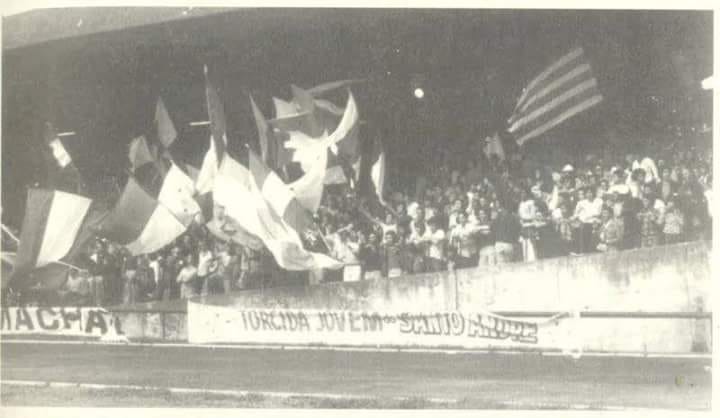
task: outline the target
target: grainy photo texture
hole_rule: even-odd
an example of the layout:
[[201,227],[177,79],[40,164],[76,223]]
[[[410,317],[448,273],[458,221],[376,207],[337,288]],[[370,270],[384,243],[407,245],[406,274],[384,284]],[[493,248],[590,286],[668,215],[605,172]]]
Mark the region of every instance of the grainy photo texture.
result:
[[1,400],[5,406],[300,408],[587,410],[709,410],[711,403],[711,330],[712,162],[713,18],[712,11],[448,9],[271,9],[187,8],[78,8],[29,10],[2,18],[2,219]]

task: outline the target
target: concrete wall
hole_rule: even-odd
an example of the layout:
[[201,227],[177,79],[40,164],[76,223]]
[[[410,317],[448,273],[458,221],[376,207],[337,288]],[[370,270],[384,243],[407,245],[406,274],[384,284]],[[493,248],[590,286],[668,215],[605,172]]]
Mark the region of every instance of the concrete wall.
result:
[[[689,352],[710,344],[711,320],[686,317],[668,318],[677,313],[711,312],[712,308],[710,267],[709,263],[710,245],[704,241],[606,254],[561,258],[506,265],[501,268],[469,269],[455,272],[409,276],[395,279],[329,284],[307,287],[292,287],[247,291],[228,296],[209,298],[203,302],[237,308],[357,310],[372,311],[472,311],[480,309],[496,312],[514,312],[518,313],[575,311],[592,314],[602,313],[604,317],[585,318],[578,322],[577,334],[586,350],[640,352]],[[642,313],[656,314],[660,317],[632,316]]]
[[591,311],[636,312],[695,312],[701,304],[707,311],[711,310],[710,287],[709,244],[704,242],[693,243],[579,257],[571,257],[543,260],[537,262],[512,264],[499,269],[467,270],[456,272],[459,309],[468,309],[473,306],[484,306],[491,310],[504,311],[552,311],[577,309]]
[[496,268],[459,270],[453,273],[439,273],[408,276],[389,280],[385,279],[347,283],[337,283],[306,287],[286,287],[241,292],[228,296],[209,298],[204,302],[241,308],[295,308],[361,310],[471,310],[476,307],[497,311],[545,311],[552,312],[577,309],[591,311],[636,312],[695,312],[701,304],[707,312],[711,310],[710,286],[709,244],[704,242],[691,243],[605,254],[551,259],[528,263],[515,263]]
[[[518,263],[490,269],[475,269],[348,283],[336,283],[305,287],[289,287],[247,291],[204,299],[199,302],[239,309],[319,309],[323,310],[436,312],[489,310],[495,312],[513,312],[524,317],[537,312],[578,311],[601,317],[588,317],[576,322],[574,329],[585,350],[636,352],[687,352],[708,350],[711,339],[711,321],[681,315],[712,311],[710,267],[709,263],[710,245],[704,241],[677,245],[614,253],[544,260],[532,263]],[[187,319],[185,312],[125,312],[114,310],[121,320],[124,332],[130,339],[178,341],[187,341]]]
[[122,329],[124,335],[128,337],[131,341],[156,341],[179,342],[187,341],[187,314],[184,312],[149,312],[117,311],[113,312],[120,322]]

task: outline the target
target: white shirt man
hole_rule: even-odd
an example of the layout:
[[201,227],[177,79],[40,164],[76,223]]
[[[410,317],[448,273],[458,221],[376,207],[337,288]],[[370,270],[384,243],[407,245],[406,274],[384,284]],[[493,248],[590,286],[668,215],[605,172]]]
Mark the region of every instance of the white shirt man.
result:
[[213,253],[209,250],[205,249],[206,250],[201,250],[198,256],[198,260],[197,277],[203,277],[207,276],[210,272],[211,267],[214,259]]
[[645,176],[644,180],[645,184],[654,182],[659,180],[659,176],[657,167],[654,161],[648,157],[644,157],[639,163],[636,159],[633,163],[632,168],[633,171],[639,168],[645,172]]
[[518,214],[524,224],[525,223],[534,222],[536,218],[537,214],[537,208],[533,199],[529,199],[522,201],[519,205],[518,210]]
[[599,219],[602,209],[602,199],[592,197],[591,192],[587,192],[584,198],[577,203],[574,215],[579,221],[585,224],[593,223]]

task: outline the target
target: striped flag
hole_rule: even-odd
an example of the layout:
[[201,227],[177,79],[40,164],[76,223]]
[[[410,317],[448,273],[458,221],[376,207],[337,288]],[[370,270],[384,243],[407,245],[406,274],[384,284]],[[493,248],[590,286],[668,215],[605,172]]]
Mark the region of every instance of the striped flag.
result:
[[572,51],[552,64],[531,81],[523,91],[512,115],[508,121],[509,125],[508,130],[520,145],[531,139],[536,138],[574,116],[600,103],[603,99],[598,88],[597,81],[593,75],[591,68],[582,48],[578,48]]
[[101,234],[112,241],[124,246],[134,255],[152,253],[161,249],[172,242],[186,230],[186,226],[174,215],[172,211],[142,187],[134,178],[130,177],[120,198],[111,212],[103,223]]
[[50,290],[59,288],[65,283],[67,270],[73,267],[91,240],[95,237],[99,226],[106,217],[108,212],[85,197],[56,190],[38,189],[29,189],[25,215],[21,229],[17,250],[14,259],[7,258],[14,263],[12,275],[7,281],[3,276],[3,287],[8,286],[15,288],[32,288]]
[[90,213],[92,200],[78,195],[55,190],[37,189],[30,189],[27,196],[26,210],[20,234],[14,265],[12,281],[15,287],[26,287],[34,284],[31,277],[33,272],[44,269],[52,264],[61,264],[65,266],[59,270],[67,268],[68,264],[90,237],[98,219],[96,212]]
[[326,255],[306,250],[301,237],[311,230],[313,226],[310,214],[298,201],[290,188],[248,148],[240,162],[227,156],[222,162],[213,192],[217,202],[223,205],[228,216],[232,217],[243,229],[260,238],[282,268],[289,270],[309,270],[321,268],[340,268],[343,264]]

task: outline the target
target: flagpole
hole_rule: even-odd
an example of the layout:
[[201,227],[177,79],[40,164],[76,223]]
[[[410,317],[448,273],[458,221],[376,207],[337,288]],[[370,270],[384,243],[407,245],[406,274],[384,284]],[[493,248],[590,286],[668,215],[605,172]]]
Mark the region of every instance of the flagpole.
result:
[[83,269],[69,263],[64,262],[60,261],[53,261],[50,263],[54,263],[62,265],[76,270],[77,271],[87,271],[87,269]]
[[19,243],[19,238],[15,236],[9,228],[3,224],[0,224],[3,231],[7,233],[16,243]]

